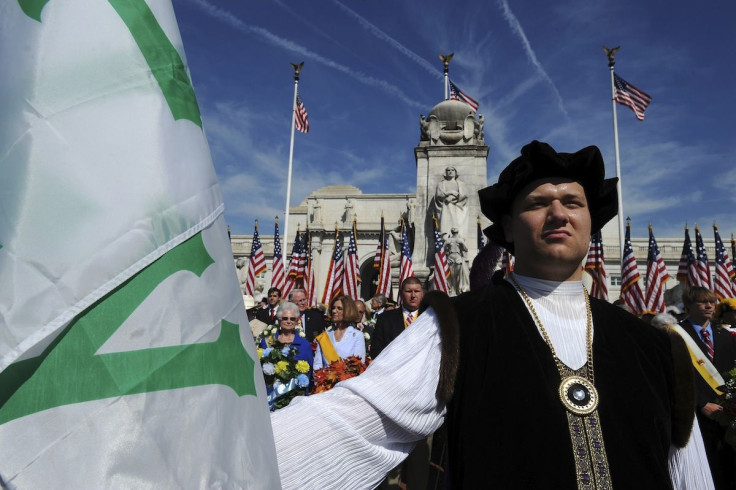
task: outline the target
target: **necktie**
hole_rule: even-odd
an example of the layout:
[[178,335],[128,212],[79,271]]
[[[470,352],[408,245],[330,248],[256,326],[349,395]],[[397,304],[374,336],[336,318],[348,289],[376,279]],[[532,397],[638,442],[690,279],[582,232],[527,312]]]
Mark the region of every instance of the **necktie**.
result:
[[274,309],[272,306],[270,309],[270,319],[273,320],[274,318]]
[[407,327],[413,322],[414,318],[414,313],[412,312],[407,312],[405,324],[405,327]]
[[706,328],[702,328],[701,333],[703,340],[706,346],[706,354],[712,362],[714,355],[714,348],[711,340],[710,335]]

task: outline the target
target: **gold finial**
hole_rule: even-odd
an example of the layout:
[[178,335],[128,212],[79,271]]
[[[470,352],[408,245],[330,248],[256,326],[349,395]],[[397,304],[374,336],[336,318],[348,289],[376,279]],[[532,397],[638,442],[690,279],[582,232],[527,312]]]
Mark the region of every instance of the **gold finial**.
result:
[[304,62],[302,62],[298,64],[292,63],[290,63],[293,68],[294,68],[295,76],[295,80],[298,81],[300,76],[300,73],[304,64]]
[[443,62],[444,69],[444,73],[447,74],[449,70],[449,64],[454,55],[454,53],[450,53],[449,55],[445,55],[441,54],[438,55],[440,60]]
[[620,46],[617,46],[613,48],[608,48],[604,46],[603,47],[604,53],[605,53],[609,60],[609,67],[613,67],[615,64],[614,58],[616,53],[620,48]]

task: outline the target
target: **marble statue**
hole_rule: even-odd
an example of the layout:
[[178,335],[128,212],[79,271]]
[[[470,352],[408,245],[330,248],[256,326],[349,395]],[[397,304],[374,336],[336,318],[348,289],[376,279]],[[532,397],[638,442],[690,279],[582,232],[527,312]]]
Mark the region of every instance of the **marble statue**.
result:
[[453,228],[465,230],[468,214],[468,192],[466,184],[458,179],[457,170],[453,167],[448,167],[445,169],[444,180],[438,183],[435,192],[434,202],[436,214],[440,227],[441,232],[446,233]]
[[239,257],[235,260],[236,270],[237,276],[240,288],[242,293],[245,294],[245,286],[247,279],[247,267],[246,269],[247,260],[243,257]]
[[430,140],[429,129],[430,124],[428,120],[426,120],[424,115],[420,115],[420,140],[422,141]]
[[352,225],[353,219],[356,217],[354,207],[354,200],[346,197],[346,201],[344,215],[344,223],[348,225]]
[[312,223],[319,223],[322,221],[321,204],[319,199],[316,199],[312,208]]
[[449,295],[454,296],[470,290],[469,281],[469,263],[468,254],[469,250],[464,239],[460,236],[457,228],[452,228],[451,234],[447,239],[444,246],[450,271],[450,276],[448,280]]

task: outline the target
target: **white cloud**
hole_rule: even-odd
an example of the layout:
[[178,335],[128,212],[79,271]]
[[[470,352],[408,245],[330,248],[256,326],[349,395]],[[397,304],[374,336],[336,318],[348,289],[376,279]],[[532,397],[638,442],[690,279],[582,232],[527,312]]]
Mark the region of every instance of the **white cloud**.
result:
[[306,58],[334,69],[352,78],[361,83],[381,89],[397,97],[409,106],[417,108],[423,108],[424,104],[411,98],[398,87],[388,82],[373,77],[318,54],[290,40],[278,36],[263,28],[247,24],[228,11],[217,7],[204,0],[193,0],[196,5],[209,15],[221,21],[242,32],[253,35],[263,40],[279,47],[299,54]]
[[554,94],[559,108],[563,113],[565,118],[569,120],[569,116],[561,95],[555,84],[550,77],[538,59],[520,23],[511,10],[506,0],[499,0],[498,3],[502,10],[504,17],[508,23],[513,32],[518,36],[522,43],[525,52],[529,60],[543,79],[548,83]]

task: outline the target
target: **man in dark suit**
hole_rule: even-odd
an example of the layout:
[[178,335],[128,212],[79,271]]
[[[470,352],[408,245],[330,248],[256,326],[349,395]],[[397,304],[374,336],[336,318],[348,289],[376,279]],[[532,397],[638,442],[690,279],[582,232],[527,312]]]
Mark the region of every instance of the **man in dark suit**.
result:
[[300,311],[300,320],[301,328],[304,330],[307,341],[312,342],[316,336],[324,330],[326,326],[324,316],[319,310],[307,308],[308,304],[305,290],[300,289],[294,289],[289,295],[289,300],[297,305]]
[[386,346],[394,339],[403,332],[406,327],[417,317],[418,309],[424,294],[421,283],[416,277],[409,277],[402,282],[400,290],[401,307],[383,312],[377,319],[370,349],[371,358],[375,359]]
[[282,295],[281,290],[275,287],[271,287],[268,291],[267,296],[267,307],[259,310],[256,314],[256,319],[260,320],[267,324],[272,325],[276,323],[277,319],[277,311]]
[[[692,287],[683,294],[683,300],[688,316],[680,324],[694,340],[700,349],[711,362],[720,374],[732,369],[736,360],[736,339],[726,330],[713,325],[711,321],[715,313],[716,295],[708,289],[701,287]],[[736,463],[734,450],[724,441],[725,428],[717,420],[723,413],[723,407],[714,402],[716,394],[707,382],[700,376],[695,375],[696,404],[696,413],[716,489],[734,489],[736,484],[734,467]]]

